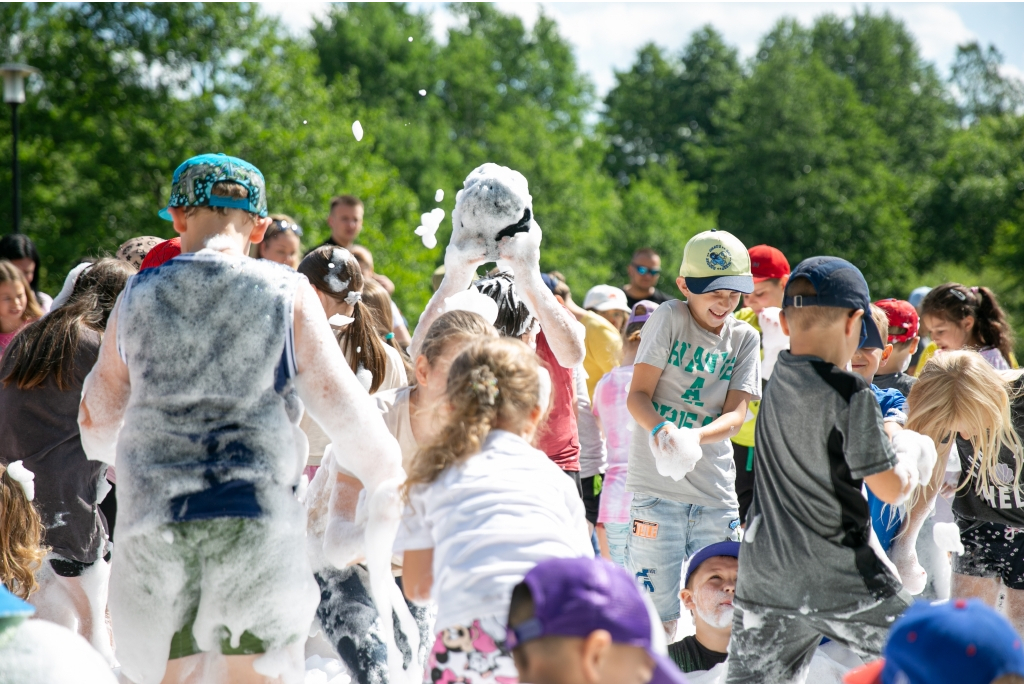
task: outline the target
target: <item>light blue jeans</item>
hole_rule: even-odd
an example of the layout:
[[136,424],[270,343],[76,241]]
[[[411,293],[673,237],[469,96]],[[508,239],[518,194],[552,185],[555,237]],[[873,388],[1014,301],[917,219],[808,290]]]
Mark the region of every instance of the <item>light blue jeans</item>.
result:
[[630,511],[631,525],[626,548],[626,569],[632,572],[640,589],[648,593],[663,622],[679,619],[680,614],[679,592],[683,562],[705,546],[727,540],[738,540],[739,517],[738,510],[706,507],[635,493]]
[[609,523],[603,523],[610,552],[611,560],[620,567],[626,568],[625,556],[630,527],[630,523]]

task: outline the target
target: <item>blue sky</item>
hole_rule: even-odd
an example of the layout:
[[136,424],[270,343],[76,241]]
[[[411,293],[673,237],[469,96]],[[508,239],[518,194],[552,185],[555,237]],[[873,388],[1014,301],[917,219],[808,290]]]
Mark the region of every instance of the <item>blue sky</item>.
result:
[[[613,70],[628,70],[639,47],[650,40],[675,52],[683,46],[693,31],[710,22],[745,59],[753,55],[760,40],[782,16],[795,17],[802,25],[809,25],[816,17],[828,13],[849,17],[858,8],[880,13],[887,11],[903,20],[916,38],[923,56],[936,64],[943,75],[947,74],[958,45],[975,39],[984,45],[993,44],[1005,55],[1004,72],[1024,80],[1024,3],[902,3],[884,2],[862,3],[841,2],[689,3],[606,3],[498,2],[502,10],[519,15],[531,27],[541,9],[558,22],[562,34],[574,45],[579,66],[588,74],[602,95],[614,84]],[[311,26],[312,17],[324,14],[327,4],[302,0],[283,0],[264,3],[266,12],[279,15],[297,33]],[[441,40],[455,20],[442,3],[414,3],[433,15],[435,36]]]

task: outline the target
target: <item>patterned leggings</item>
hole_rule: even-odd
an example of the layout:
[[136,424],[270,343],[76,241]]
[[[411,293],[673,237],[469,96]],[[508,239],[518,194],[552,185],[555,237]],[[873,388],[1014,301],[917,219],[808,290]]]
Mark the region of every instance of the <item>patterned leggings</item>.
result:
[[512,656],[504,647],[506,631],[502,620],[497,617],[486,617],[475,620],[468,626],[452,626],[439,632],[427,661],[425,683],[518,683],[518,674]]

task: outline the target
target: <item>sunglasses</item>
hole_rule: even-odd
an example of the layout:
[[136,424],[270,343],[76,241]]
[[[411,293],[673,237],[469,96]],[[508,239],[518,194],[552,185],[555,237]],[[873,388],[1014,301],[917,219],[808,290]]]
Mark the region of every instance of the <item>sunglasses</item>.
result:
[[639,275],[643,276],[650,275],[655,276],[659,276],[662,270],[639,265],[632,264],[633,268],[635,268]]
[[303,235],[303,230],[298,224],[284,220],[274,220],[271,224],[271,230],[275,229],[279,231],[284,231],[289,230],[295,233],[300,239]]

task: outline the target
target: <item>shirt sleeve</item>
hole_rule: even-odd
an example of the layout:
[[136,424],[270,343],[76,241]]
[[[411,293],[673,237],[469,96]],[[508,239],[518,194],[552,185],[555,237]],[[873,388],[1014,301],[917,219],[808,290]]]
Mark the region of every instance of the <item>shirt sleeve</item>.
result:
[[729,383],[729,390],[737,390],[752,395],[754,399],[761,399],[761,373],[760,342],[759,336],[753,329],[747,329],[737,350],[734,366]]
[[875,393],[883,417],[883,421],[893,421],[904,426],[907,420],[906,409],[906,400],[903,394],[896,388],[881,389],[873,385],[872,388]]
[[891,469],[896,465],[896,459],[889,440],[884,432],[880,407],[870,388],[865,388],[854,393],[849,404],[846,430],[844,432],[845,443],[844,448],[846,460],[853,478],[859,479]]
[[394,546],[395,551],[431,549],[436,546],[423,511],[423,490],[418,487],[419,493],[415,490],[410,493],[409,502],[405,508]]
[[667,365],[674,337],[673,333],[672,316],[689,315],[675,312],[675,307],[670,304],[665,304],[657,308],[642,328],[641,333],[641,340],[635,362],[651,365],[663,370]]

